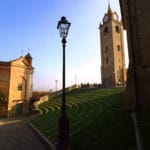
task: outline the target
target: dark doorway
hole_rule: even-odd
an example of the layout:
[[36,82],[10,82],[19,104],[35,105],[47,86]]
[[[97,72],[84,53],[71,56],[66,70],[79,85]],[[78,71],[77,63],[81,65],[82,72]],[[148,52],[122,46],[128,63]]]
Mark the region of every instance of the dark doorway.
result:
[[18,103],[20,104],[16,104],[16,116],[21,115],[22,115],[23,111],[23,103]]

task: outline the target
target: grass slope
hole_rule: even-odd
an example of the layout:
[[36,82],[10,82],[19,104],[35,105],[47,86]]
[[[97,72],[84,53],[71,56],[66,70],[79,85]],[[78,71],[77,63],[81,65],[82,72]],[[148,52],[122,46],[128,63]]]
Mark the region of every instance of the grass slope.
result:
[[[123,110],[124,94],[124,88],[116,88],[114,89],[80,89],[69,92],[66,94],[67,98],[67,111],[70,121],[70,146],[72,150],[114,150],[112,149],[119,150],[135,150],[136,146],[134,130],[133,123],[131,117],[131,115]],[[41,113],[36,119],[31,122],[54,143],[57,141],[58,123],[58,119],[60,112],[61,100],[61,96],[56,97],[52,98],[48,102],[43,104],[38,107]]]

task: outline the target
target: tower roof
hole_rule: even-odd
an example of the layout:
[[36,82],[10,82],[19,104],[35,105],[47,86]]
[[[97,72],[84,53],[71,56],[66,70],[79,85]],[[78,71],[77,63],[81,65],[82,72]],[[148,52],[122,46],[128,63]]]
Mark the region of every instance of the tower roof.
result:
[[27,63],[31,65],[32,65],[32,58],[30,54],[31,53],[26,53],[28,54],[24,57],[25,61],[29,62]]
[[108,4],[107,14],[112,15],[113,15],[113,12],[110,6],[110,4]]
[[116,12],[112,11],[110,4],[108,4],[107,14],[106,12],[103,18],[103,23],[105,23],[111,20],[119,21],[118,20],[118,14]]
[[30,59],[32,59],[31,55],[29,54],[31,53],[27,53],[27,56],[26,54],[25,58]]

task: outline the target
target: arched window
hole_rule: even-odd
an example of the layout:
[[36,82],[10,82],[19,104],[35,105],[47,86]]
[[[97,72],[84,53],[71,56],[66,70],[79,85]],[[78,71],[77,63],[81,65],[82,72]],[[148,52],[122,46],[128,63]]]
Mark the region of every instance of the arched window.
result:
[[18,90],[21,91],[22,89],[22,83],[19,83],[18,86]]
[[109,58],[107,56],[106,58],[106,64],[110,63],[109,62]]
[[116,32],[119,33],[120,31],[119,26],[117,24],[116,26],[115,29],[116,27]]
[[106,46],[105,48],[105,52],[106,54],[109,50],[108,46]]
[[120,45],[117,45],[117,50],[120,51]]
[[103,33],[105,35],[109,33],[108,27],[105,27]]

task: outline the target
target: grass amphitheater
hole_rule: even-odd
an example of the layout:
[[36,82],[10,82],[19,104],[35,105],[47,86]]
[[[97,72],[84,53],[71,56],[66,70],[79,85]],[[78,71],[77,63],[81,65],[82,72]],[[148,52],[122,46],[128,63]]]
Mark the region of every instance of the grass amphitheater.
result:
[[[67,105],[67,113],[69,117],[70,125],[70,146],[72,150],[113,150],[111,149],[120,150],[136,150],[136,143],[133,122],[130,113],[124,112],[124,88],[114,88],[110,89],[77,89],[66,93]],[[42,132],[48,139],[54,143],[58,142],[57,141],[58,129],[58,118],[60,113],[61,107],[61,95],[56,95],[58,96],[50,97],[49,101],[40,105],[39,106],[40,115],[32,121],[32,124]]]

